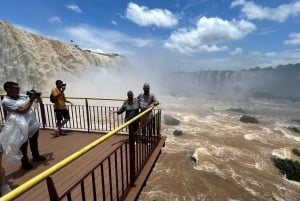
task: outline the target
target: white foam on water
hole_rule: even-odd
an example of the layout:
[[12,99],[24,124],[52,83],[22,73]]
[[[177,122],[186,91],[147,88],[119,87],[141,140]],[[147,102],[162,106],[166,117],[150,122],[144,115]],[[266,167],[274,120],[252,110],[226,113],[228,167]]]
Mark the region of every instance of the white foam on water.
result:
[[231,176],[231,178],[233,178],[235,182],[241,186],[247,191],[254,196],[256,196],[258,193],[252,188],[250,188],[250,185],[255,186],[259,186],[258,182],[254,180],[250,179],[252,178],[247,178],[242,175],[237,174],[233,168],[230,168]]
[[291,131],[287,130],[289,129],[283,128],[277,128],[279,127],[275,128],[277,130],[281,132],[286,138],[296,140],[294,141],[300,142],[300,134],[296,135]]
[[226,176],[223,171],[218,168],[214,163],[207,161],[202,161],[204,162],[199,162],[194,168],[197,170],[206,171],[204,172],[212,173],[224,179],[226,179]]
[[274,156],[275,156],[279,158],[286,159],[290,159],[292,155],[291,150],[289,147],[283,147],[285,148],[276,149],[272,151],[271,155]]

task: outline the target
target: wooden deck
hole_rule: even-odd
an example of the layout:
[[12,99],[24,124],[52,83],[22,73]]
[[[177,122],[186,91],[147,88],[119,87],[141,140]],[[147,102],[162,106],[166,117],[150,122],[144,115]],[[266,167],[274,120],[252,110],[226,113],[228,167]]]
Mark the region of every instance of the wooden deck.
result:
[[[46,156],[48,160],[41,162],[35,162],[31,161],[34,167],[34,170],[22,170],[20,161],[14,164],[8,164],[4,155],[3,162],[6,172],[7,183],[13,188],[17,187],[65,158],[87,145],[102,136],[104,134],[96,133],[90,133],[75,131],[64,131],[65,135],[55,138],[51,134],[53,130],[45,130],[41,129],[39,137],[39,146],[40,154]],[[111,137],[78,159],[74,161],[69,165],[52,175],[58,194],[61,194],[81,177],[87,173],[89,169],[93,167],[110,153],[122,142],[128,140],[128,135],[123,134],[119,134]],[[165,137],[162,138],[135,183],[135,186],[130,191],[125,200],[131,201],[136,199],[147,179],[160,153],[160,151],[165,141]],[[35,201],[49,200],[48,192],[45,180],[30,190],[14,200],[27,201]],[[28,155],[30,159],[32,158],[29,146],[28,149]],[[73,200],[80,200],[79,198]]]

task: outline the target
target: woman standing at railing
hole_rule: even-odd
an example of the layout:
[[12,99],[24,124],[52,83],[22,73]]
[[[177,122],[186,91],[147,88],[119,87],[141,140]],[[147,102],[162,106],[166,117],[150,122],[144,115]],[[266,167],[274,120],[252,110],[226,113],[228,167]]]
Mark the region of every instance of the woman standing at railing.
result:
[[[134,117],[139,114],[140,105],[139,101],[135,98],[133,93],[131,90],[127,92],[127,95],[128,99],[124,101],[124,102],[120,109],[115,111],[113,110],[110,111],[110,114],[115,113],[116,113],[119,115],[123,113],[124,111],[126,112],[125,115],[124,121],[126,122],[133,118]],[[134,131],[135,133],[139,128],[139,120],[137,120],[130,125],[129,125]]]

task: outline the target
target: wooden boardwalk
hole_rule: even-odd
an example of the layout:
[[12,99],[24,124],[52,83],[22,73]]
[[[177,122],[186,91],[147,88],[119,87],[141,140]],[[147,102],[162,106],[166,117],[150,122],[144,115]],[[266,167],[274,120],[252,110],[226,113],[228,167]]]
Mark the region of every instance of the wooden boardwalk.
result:
[[[45,129],[46,130],[41,129],[39,137],[39,146],[40,154],[45,156],[48,160],[41,162],[32,162],[34,169],[30,170],[22,170],[20,161],[14,164],[8,164],[4,155],[3,162],[6,172],[7,183],[13,188],[18,186],[59,162],[75,152],[79,150],[95,140],[103,136],[103,134],[97,133],[91,133],[75,131],[64,131],[64,135],[56,138],[55,138],[50,134],[54,131]],[[100,161],[106,157],[110,153],[121,143],[128,140],[128,135],[122,134],[118,134],[109,138],[96,147],[67,166],[52,175],[56,189],[59,195],[66,191],[69,187],[85,174]],[[162,147],[165,141],[165,137],[162,137],[158,145],[155,149],[153,153],[137,179],[134,187],[130,190],[128,195],[125,200],[131,201],[136,199],[147,179],[154,165]],[[43,181],[24,194],[14,200],[27,201],[35,201],[49,200],[48,189],[47,191],[46,181]],[[28,146],[28,155],[31,161],[31,151]],[[79,198],[75,198],[72,200],[82,200]]]

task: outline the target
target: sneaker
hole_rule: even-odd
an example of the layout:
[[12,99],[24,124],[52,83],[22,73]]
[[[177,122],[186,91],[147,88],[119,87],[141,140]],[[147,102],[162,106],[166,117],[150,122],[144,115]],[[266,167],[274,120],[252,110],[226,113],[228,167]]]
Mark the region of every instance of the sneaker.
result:
[[33,166],[28,162],[23,162],[22,164],[22,168],[25,170],[29,170],[33,169]]
[[46,159],[46,157],[40,155],[36,157],[33,157],[33,161],[45,161]]
[[57,127],[55,130],[54,128],[54,134],[51,134],[55,137],[60,137],[58,136],[62,133],[61,132]]
[[1,186],[0,189],[0,195],[2,196],[6,194],[11,191],[11,189],[9,185],[5,184]]

